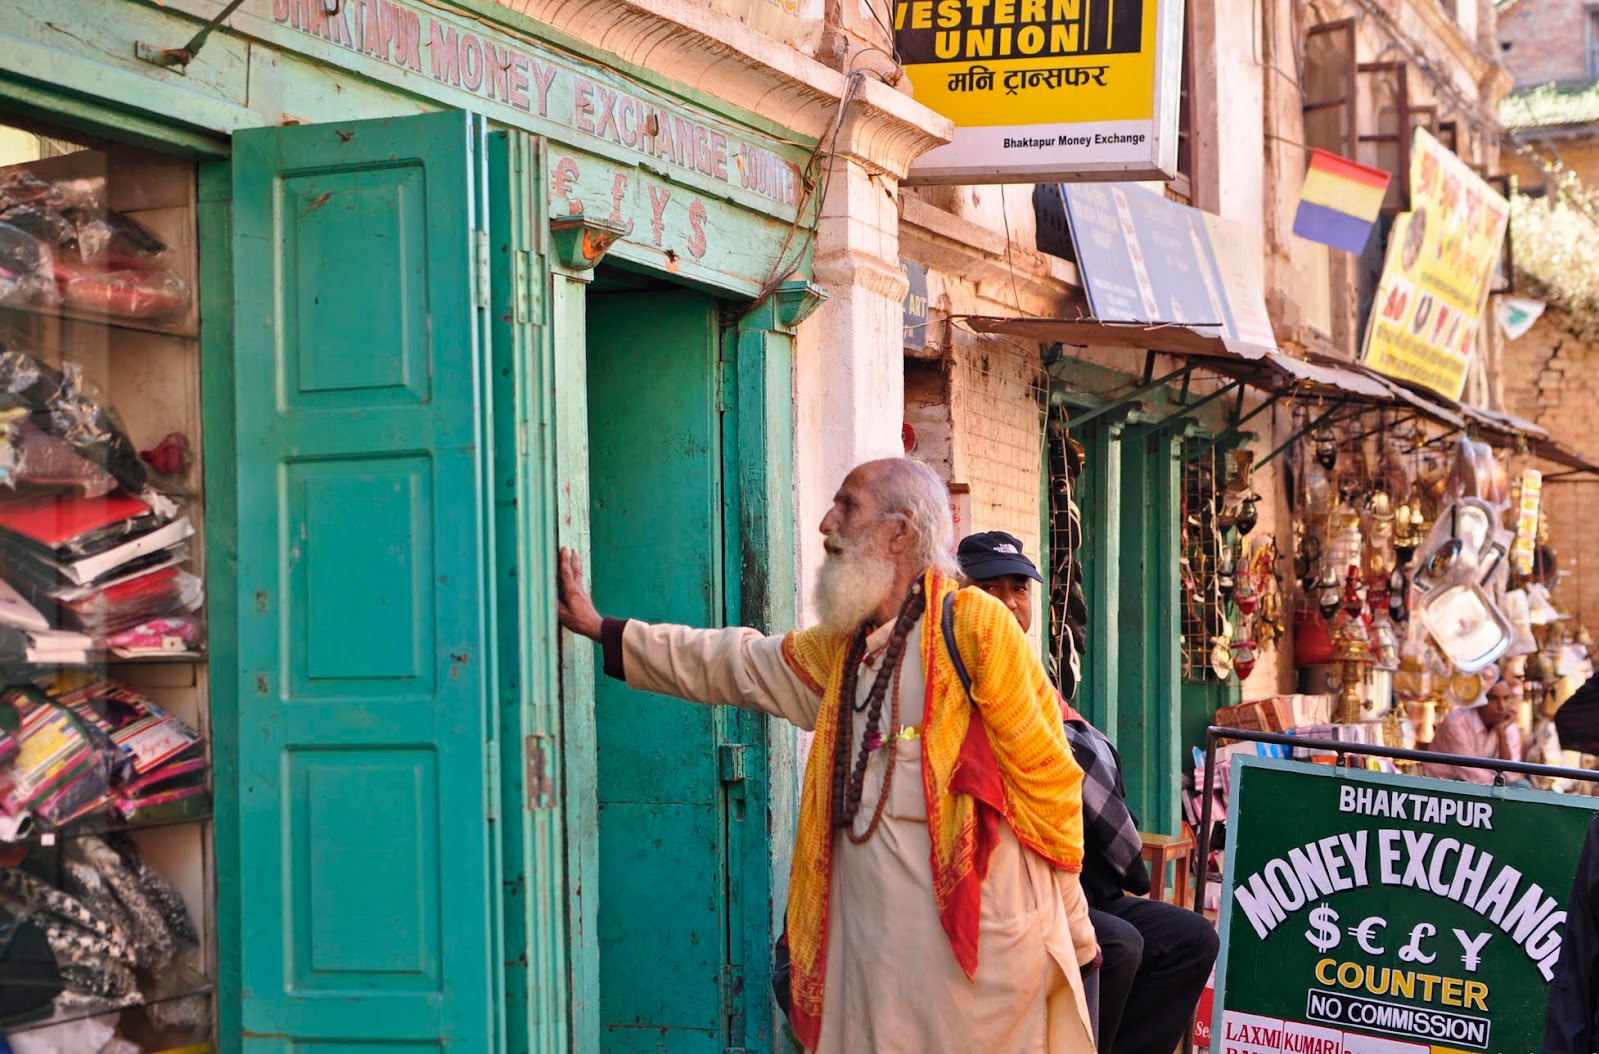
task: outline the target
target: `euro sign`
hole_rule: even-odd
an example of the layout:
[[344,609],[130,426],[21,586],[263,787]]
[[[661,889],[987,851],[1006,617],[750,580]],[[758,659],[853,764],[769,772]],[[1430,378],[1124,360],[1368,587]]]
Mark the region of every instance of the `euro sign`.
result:
[[1323,903],[1310,913],[1308,920],[1313,930],[1306,930],[1304,935],[1309,943],[1320,951],[1325,952],[1337,946],[1341,940],[1341,933],[1337,925],[1339,918],[1338,912]]

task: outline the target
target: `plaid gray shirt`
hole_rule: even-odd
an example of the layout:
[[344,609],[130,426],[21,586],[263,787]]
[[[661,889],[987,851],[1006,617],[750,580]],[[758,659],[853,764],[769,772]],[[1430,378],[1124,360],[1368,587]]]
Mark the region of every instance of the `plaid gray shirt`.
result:
[[1148,894],[1150,879],[1142,858],[1142,843],[1135,818],[1128,807],[1119,757],[1114,747],[1104,735],[1082,719],[1064,721],[1065,731],[1074,756],[1084,773],[1082,792],[1086,852],[1098,856],[1105,862],[1123,889],[1136,895]]

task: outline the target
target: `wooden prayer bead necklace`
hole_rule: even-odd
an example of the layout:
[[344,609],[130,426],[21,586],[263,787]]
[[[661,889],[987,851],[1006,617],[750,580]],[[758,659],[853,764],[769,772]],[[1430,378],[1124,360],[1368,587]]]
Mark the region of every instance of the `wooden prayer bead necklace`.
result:
[[860,809],[866,769],[874,744],[881,746],[892,741],[881,733],[880,724],[884,697],[893,686],[891,725],[898,725],[900,673],[908,636],[925,609],[926,599],[920,581],[913,583],[902,604],[880,668],[875,676],[866,701],[866,719],[853,770],[848,769],[854,700],[858,690],[859,669],[865,654],[867,632],[864,626],[859,629],[847,654],[840,700],[833,773],[834,826],[843,828],[852,842],[860,844],[870,839],[879,824],[891,786],[895,759],[891,755],[886,759],[883,786],[871,822],[865,832],[858,836],[853,832],[853,823]]

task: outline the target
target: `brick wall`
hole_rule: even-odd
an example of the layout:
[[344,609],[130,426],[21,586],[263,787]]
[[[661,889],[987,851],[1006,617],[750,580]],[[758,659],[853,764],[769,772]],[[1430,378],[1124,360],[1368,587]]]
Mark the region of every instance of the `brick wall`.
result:
[[[1593,460],[1599,461],[1599,342],[1584,341],[1565,330],[1565,317],[1551,309],[1526,336],[1505,345],[1505,398],[1508,411],[1541,424],[1561,441],[1576,448]],[[1599,482],[1551,482],[1544,489],[1551,544],[1558,557],[1558,566],[1565,574],[1553,594],[1557,606],[1576,615],[1580,622],[1599,631],[1599,540],[1595,536],[1595,525],[1599,523]],[[1545,464],[1538,466],[1548,474],[1563,471],[1560,466]]]
[[[951,359],[950,410],[952,431],[950,480],[971,487],[972,531],[1003,530],[1021,539],[1026,553],[1037,563],[1040,550],[1042,434],[1036,390],[1043,370],[1033,349],[1005,341],[972,337],[957,340]],[[1042,610],[1040,597],[1035,589],[1033,627],[1029,635],[1035,642],[1041,639]]]
[[1519,88],[1554,81],[1579,81],[1588,79],[1586,56],[1586,0],[1520,0],[1498,15],[1499,56]]
[[[1599,188],[1599,140],[1563,139],[1554,143],[1535,143],[1534,147],[1540,155],[1557,159],[1590,189]],[[1525,193],[1547,187],[1548,180],[1541,164],[1519,153],[1506,153],[1503,158],[1504,171],[1516,177],[1520,189]]]

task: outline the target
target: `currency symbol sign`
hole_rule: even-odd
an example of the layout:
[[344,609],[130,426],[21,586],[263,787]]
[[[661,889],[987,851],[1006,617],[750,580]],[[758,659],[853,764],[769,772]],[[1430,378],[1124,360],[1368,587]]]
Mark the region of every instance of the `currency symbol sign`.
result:
[[1337,925],[1339,914],[1323,902],[1309,914],[1308,920],[1312,928],[1304,933],[1308,942],[1320,951],[1325,952],[1337,946],[1341,940],[1341,933]]

